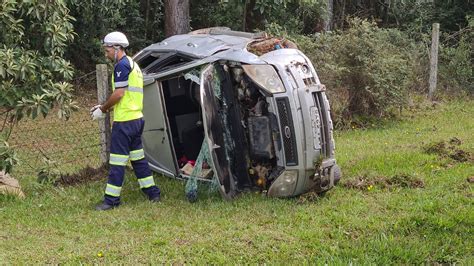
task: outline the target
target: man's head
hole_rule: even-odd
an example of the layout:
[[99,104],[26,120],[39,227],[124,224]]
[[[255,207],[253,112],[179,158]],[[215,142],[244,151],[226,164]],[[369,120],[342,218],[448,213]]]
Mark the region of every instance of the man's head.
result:
[[120,58],[121,58],[124,53],[124,48],[128,47],[129,43],[127,38],[123,33],[119,32],[111,32],[104,37],[103,44],[105,52],[106,57],[115,62]]

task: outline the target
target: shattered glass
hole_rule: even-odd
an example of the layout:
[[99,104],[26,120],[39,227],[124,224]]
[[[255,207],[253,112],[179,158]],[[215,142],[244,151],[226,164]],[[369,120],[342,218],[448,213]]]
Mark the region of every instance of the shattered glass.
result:
[[[185,188],[185,192],[187,199],[191,202],[197,201],[198,187],[197,177],[202,176],[203,170],[202,172],[202,167],[204,162],[208,164],[211,169],[213,168],[210,151],[209,152],[209,147],[205,141],[203,141],[199,154],[192,172],[186,184]],[[218,184],[217,177],[215,173],[213,173],[212,180],[211,184],[209,188],[209,192],[213,192],[217,190],[219,185]]]

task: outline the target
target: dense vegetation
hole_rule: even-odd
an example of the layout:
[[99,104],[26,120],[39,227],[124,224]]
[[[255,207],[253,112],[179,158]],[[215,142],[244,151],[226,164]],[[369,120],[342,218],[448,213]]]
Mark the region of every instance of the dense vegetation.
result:
[[[65,188],[37,182],[36,177],[27,176],[20,180],[28,196],[23,202],[10,196],[0,197],[0,216],[3,228],[0,234],[0,261],[15,263],[168,263],[254,263],[306,261],[310,263],[415,264],[459,263],[473,264],[473,238],[472,183],[473,163],[473,107],[471,98],[474,94],[474,1],[461,0],[407,1],[403,0],[190,0],[190,26],[192,30],[223,25],[234,30],[257,31],[264,30],[271,34],[291,39],[313,62],[321,80],[327,87],[332,109],[332,117],[338,129],[353,129],[336,131],[337,159],[343,170],[344,177],[339,186],[322,197],[311,194],[288,200],[276,200],[249,193],[231,203],[222,201],[216,194],[203,195],[204,199],[195,204],[189,204],[183,197],[184,184],[159,176],[157,180],[164,192],[163,203],[153,206],[143,200],[132,178],[127,178],[123,196],[128,200],[123,207],[106,214],[88,211],[102,195],[101,183],[93,182]],[[31,1],[3,0],[0,6],[0,170],[11,171],[19,158],[7,143],[15,123],[23,119],[30,123],[39,116],[46,117],[53,111],[66,120],[78,108],[73,100],[76,93],[94,85],[81,78],[95,71],[95,64],[105,62],[100,40],[107,32],[118,30],[127,34],[131,44],[130,55],[165,37],[164,0],[113,0],[85,1],[81,0]],[[431,27],[434,22],[441,23],[437,103],[424,103],[427,88]],[[63,124],[44,126],[40,134],[29,132],[40,140],[42,135],[63,134]],[[76,115],[92,128],[87,109]],[[40,171],[49,171],[49,164]]]
[[[474,93],[472,54],[474,39],[474,25],[472,3],[464,1],[435,1],[431,3],[424,1],[333,1],[332,20],[328,22],[327,1],[319,0],[288,0],[230,1],[215,0],[211,1],[191,1],[190,13],[191,19],[191,29],[216,26],[226,26],[232,29],[252,31],[262,30],[295,40],[303,51],[314,61],[321,79],[329,88],[333,105],[333,117],[338,127],[346,127],[355,123],[360,126],[371,124],[374,119],[393,116],[410,102],[410,93],[424,93],[427,88],[431,24],[439,21],[443,33],[440,50],[439,87],[442,91]],[[131,49],[132,53],[151,43],[157,42],[164,38],[163,5],[160,1],[141,1],[131,5],[124,1],[107,2],[106,6],[98,3],[71,5],[71,13],[79,16],[75,23],[75,28],[81,38],[76,38],[71,47],[70,58],[79,71],[89,72],[98,61],[102,60],[99,38],[111,29],[118,29],[128,34],[133,42]],[[89,26],[99,21],[100,27]],[[325,27],[333,30],[325,33]]]
[[[443,34],[440,47],[439,88],[443,91],[473,93],[473,62],[474,24],[472,2],[459,0],[441,1],[382,1],[267,0],[213,0],[209,1],[190,1],[191,29],[216,26],[226,26],[236,30],[256,31],[262,30],[295,40],[299,46],[314,62],[321,79],[329,88],[333,109],[333,118],[337,127],[362,126],[373,123],[374,119],[391,117],[410,102],[410,93],[426,91],[431,22],[440,22]],[[46,116],[55,105],[59,107],[58,115],[67,118],[76,107],[72,99],[70,82],[73,78],[93,70],[95,64],[104,61],[99,40],[109,31],[120,30],[127,34],[131,42],[131,54],[164,37],[163,2],[156,0],[129,1],[125,0],[80,1],[76,0],[53,1],[21,1],[7,0],[2,2],[0,12],[0,109],[6,120],[1,129],[0,148],[1,168],[9,170],[15,162],[14,155],[6,143],[12,124],[26,115],[34,118],[39,115]]]

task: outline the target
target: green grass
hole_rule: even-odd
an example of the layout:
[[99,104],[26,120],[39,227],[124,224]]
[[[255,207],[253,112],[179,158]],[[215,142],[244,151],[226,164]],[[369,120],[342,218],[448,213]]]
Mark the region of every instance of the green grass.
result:
[[[336,134],[337,158],[343,172],[343,181],[322,198],[302,197],[291,199],[273,199],[257,194],[245,194],[232,202],[224,201],[216,194],[202,192],[197,203],[188,203],[184,196],[184,183],[159,176],[156,180],[163,192],[162,203],[150,204],[141,193],[132,174],[128,173],[123,195],[124,205],[109,212],[96,212],[91,209],[102,197],[105,181],[86,184],[71,188],[55,188],[37,185],[30,179],[21,180],[28,196],[24,201],[0,195],[0,262],[11,264],[58,263],[172,263],[214,263],[218,264],[237,263],[344,263],[375,264],[402,263],[459,263],[469,265],[474,264],[474,231],[473,185],[465,180],[474,174],[473,162],[458,162],[423,152],[423,147],[437,141],[448,141],[453,137],[461,138],[462,144],[457,148],[474,153],[474,101],[444,103],[434,109],[416,113],[413,117],[401,122],[386,123],[382,128],[341,132]],[[417,177],[424,181],[424,188],[383,188],[376,186],[372,189],[351,189],[346,186],[348,182],[363,176],[370,178],[392,177],[401,174]]]
[[58,118],[54,109],[46,118],[40,117],[34,120],[27,118],[22,119],[14,128],[13,132],[8,142],[15,150],[20,161],[21,165],[14,167],[13,175],[18,176],[26,176],[37,175],[38,169],[48,166],[43,159],[48,158],[54,162],[56,168],[63,173],[73,173],[78,171],[88,165],[95,167],[100,166],[100,160],[97,155],[100,149],[99,130],[96,121],[91,121],[89,114],[89,109],[86,103],[80,103],[78,112],[75,112],[68,121],[63,120]]

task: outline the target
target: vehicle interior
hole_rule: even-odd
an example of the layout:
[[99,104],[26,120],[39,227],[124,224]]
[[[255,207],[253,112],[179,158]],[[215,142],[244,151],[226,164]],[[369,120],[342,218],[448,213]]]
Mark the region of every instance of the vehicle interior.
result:
[[[261,189],[268,188],[274,177],[279,175],[279,169],[276,165],[277,157],[274,149],[281,149],[281,144],[277,146],[274,136],[279,134],[276,116],[268,111],[267,97],[251,79],[247,77],[243,70],[237,65],[216,65],[210,92],[214,95],[212,102],[216,115],[213,120],[214,136],[219,136],[221,142],[215,140],[213,141],[226,149],[220,149],[217,156],[219,167],[230,169],[231,176],[238,186],[238,190],[257,187]],[[162,85],[167,115],[176,157],[181,173],[190,175],[200,152],[204,137],[204,129],[200,96],[200,86],[196,81],[200,74],[194,70],[192,72],[184,73],[177,77],[161,81]],[[212,178],[212,173],[207,172],[199,177],[206,178]]]
[[200,104],[199,85],[191,80],[187,80],[182,76],[162,81],[163,94],[165,99],[166,111],[171,132],[173,145],[176,153],[176,158],[180,168],[189,161],[195,161],[198,157],[201,146],[204,139],[204,134]]

